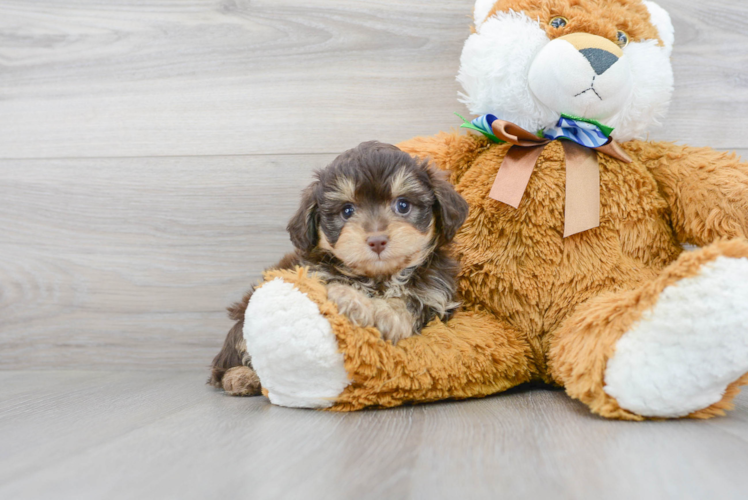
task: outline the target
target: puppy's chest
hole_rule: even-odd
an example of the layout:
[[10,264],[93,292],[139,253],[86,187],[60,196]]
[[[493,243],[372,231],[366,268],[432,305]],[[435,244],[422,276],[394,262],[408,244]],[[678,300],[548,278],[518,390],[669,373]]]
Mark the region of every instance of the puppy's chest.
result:
[[379,298],[386,299],[397,298],[406,299],[412,295],[412,287],[407,280],[390,279],[381,281],[369,280],[353,280],[347,284],[373,298]]

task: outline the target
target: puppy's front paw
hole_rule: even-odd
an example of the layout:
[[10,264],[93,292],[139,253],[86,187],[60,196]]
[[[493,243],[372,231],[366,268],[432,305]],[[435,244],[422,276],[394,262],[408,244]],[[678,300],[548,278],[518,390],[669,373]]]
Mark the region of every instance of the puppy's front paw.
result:
[[222,380],[222,385],[224,390],[228,395],[235,396],[253,396],[261,394],[261,386],[259,378],[256,373],[252,369],[245,366],[236,366],[227,370]]
[[398,341],[413,335],[413,331],[412,318],[409,316],[402,316],[394,312],[392,313],[378,317],[375,325],[381,333],[384,340],[390,340],[393,344],[397,344]]
[[328,285],[327,290],[328,299],[337,305],[339,313],[345,316],[359,326],[374,326],[374,312],[370,298],[352,287],[340,284],[335,283]]

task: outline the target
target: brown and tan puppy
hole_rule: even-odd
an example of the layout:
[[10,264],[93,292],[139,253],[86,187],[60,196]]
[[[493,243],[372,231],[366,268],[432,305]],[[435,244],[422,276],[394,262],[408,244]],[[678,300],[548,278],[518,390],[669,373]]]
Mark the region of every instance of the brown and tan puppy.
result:
[[[458,265],[449,255],[446,248],[467,216],[468,206],[442,173],[393,146],[376,142],[366,142],[342,154],[327,167],[316,174],[316,180],[304,191],[300,207],[287,227],[296,250],[273,267],[281,270],[306,265],[327,284],[328,298],[337,304],[339,312],[360,326],[375,326],[385,339],[394,342],[418,333],[434,318],[449,319],[458,306],[454,299]],[[260,393],[259,380],[253,370],[242,332],[246,307],[252,295],[253,289],[241,301],[229,308],[230,317],[237,322],[227,336],[222,349],[213,361],[210,384],[234,395],[251,395]]]

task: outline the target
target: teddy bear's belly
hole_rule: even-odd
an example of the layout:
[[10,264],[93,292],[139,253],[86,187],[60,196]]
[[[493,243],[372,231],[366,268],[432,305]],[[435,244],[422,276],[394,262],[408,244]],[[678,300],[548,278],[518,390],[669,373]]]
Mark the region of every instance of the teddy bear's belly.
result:
[[556,329],[578,304],[603,292],[634,287],[644,279],[654,276],[682,252],[667,221],[667,205],[659,194],[654,180],[642,165],[621,163],[608,157],[601,158],[601,226],[564,239],[565,167],[562,147],[552,142],[540,157],[518,210],[489,198],[488,194],[506,148],[496,147],[483,154],[461,178],[456,187],[471,205],[470,215],[459,236],[456,246],[462,265],[460,287],[466,304],[480,305],[505,319],[518,329],[539,340]]

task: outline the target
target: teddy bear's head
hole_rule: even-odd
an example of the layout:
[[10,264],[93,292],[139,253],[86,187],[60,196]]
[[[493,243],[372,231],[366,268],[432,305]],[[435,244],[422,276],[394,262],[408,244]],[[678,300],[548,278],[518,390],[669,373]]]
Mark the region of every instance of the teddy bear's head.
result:
[[594,120],[615,129],[612,136],[620,141],[643,137],[666,111],[672,92],[673,79],[670,57],[673,41],[673,27],[666,11],[653,2],[643,0],[477,0],[474,10],[475,29],[464,45],[458,79],[466,92],[460,96],[471,112],[477,115],[492,114],[534,132],[555,125],[561,114]]

